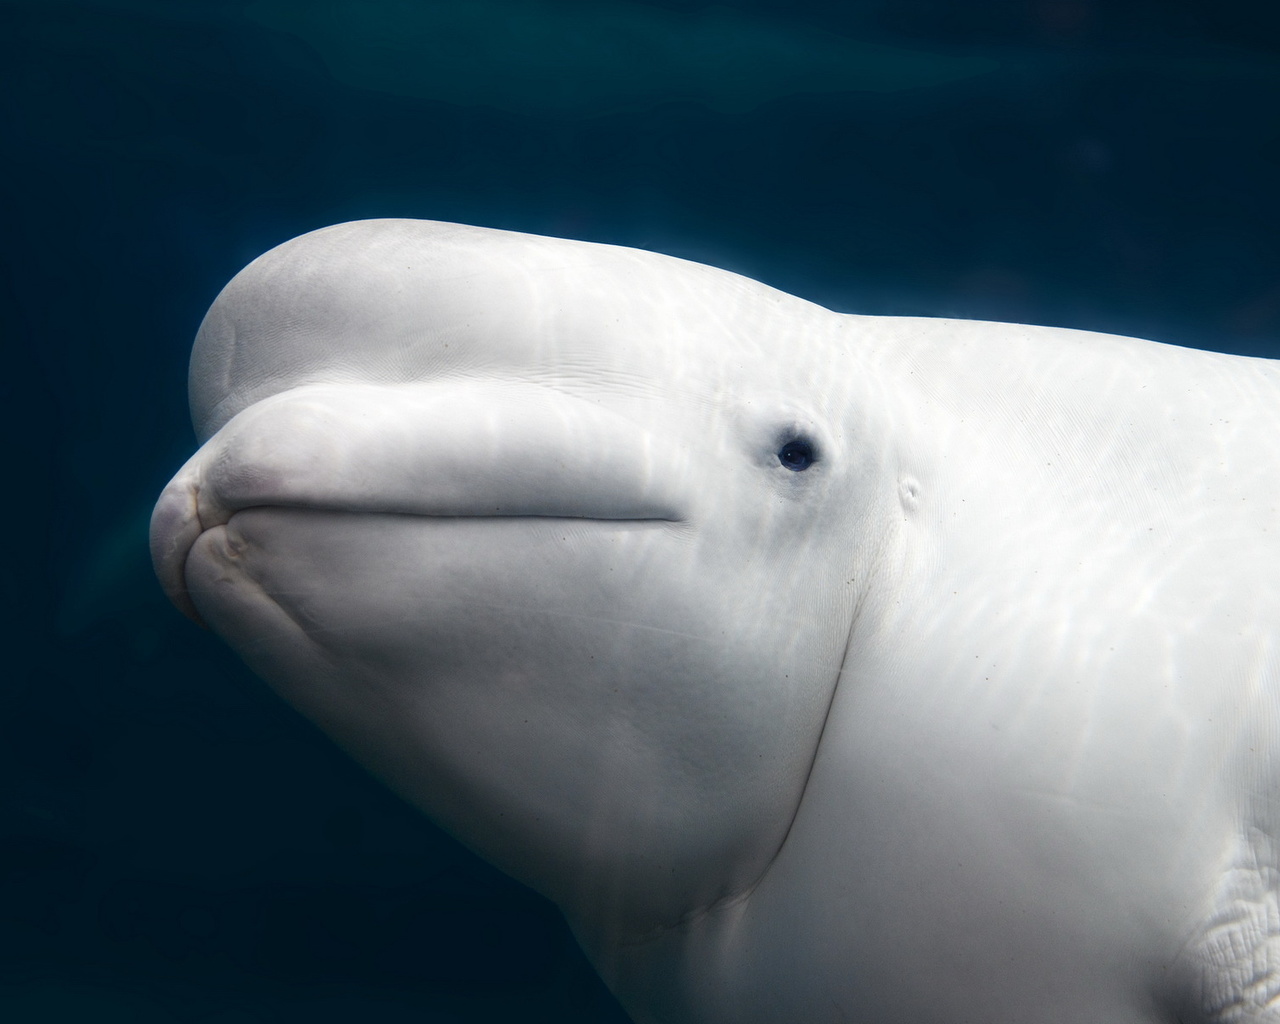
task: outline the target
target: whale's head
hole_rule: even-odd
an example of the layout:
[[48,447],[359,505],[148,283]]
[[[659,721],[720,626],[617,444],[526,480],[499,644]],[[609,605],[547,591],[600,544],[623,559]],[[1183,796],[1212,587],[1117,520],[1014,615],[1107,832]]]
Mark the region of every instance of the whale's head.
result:
[[897,493],[883,444],[876,444],[854,361],[851,320],[726,272],[633,250],[425,222],[367,221],[320,230],[268,252],[230,282],[205,318],[191,362],[191,405],[201,447],[162,493],[152,523],[156,570],[173,602],[226,639],[259,674],[360,760],[482,855],[559,902],[586,940],[636,940],[749,892],[781,847],[804,791],[849,641],[867,598]]

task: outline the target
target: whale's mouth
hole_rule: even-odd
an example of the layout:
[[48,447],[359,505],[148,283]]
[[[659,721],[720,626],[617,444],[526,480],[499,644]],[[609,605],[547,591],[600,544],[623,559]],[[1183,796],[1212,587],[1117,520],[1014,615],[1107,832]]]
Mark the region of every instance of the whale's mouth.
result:
[[164,489],[151,516],[151,550],[155,570],[169,599],[192,620],[202,622],[186,584],[186,561],[201,534],[229,523],[234,514],[250,509],[286,509],[458,519],[556,519],[679,523],[687,520],[687,503],[671,481],[688,478],[673,468],[686,457],[681,446],[666,442],[629,421],[583,401],[527,388],[349,387],[310,386],[275,396],[241,412],[210,438]]

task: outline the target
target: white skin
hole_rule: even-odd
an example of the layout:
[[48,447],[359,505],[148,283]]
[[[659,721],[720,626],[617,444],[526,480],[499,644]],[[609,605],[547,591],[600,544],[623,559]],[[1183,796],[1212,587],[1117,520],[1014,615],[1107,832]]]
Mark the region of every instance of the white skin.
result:
[[639,1021],[1269,1021],[1270,910],[1274,897],[1275,624],[1280,386],[1271,365],[1071,331],[841,316],[730,274],[648,253],[444,225],[386,221],[327,228],[265,255],[226,288],[203,325],[192,364],[192,408],[203,445],[162,496],[152,527],[157,569],[175,602],[225,637],[268,682],[365,764],[486,858],[558,902],[605,977]]

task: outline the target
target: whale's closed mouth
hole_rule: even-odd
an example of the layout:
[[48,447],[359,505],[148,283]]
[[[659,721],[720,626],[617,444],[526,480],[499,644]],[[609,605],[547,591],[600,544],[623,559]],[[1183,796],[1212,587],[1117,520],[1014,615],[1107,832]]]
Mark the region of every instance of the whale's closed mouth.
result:
[[688,476],[671,470],[688,455],[685,450],[592,403],[526,387],[444,388],[437,385],[385,387],[362,386],[304,386],[265,400],[241,412],[210,438],[164,489],[151,519],[151,552],[156,571],[170,600],[189,617],[201,621],[184,581],[187,557],[202,532],[224,525],[240,510],[269,507],[432,517],[521,517],[683,522],[688,505],[673,482]]

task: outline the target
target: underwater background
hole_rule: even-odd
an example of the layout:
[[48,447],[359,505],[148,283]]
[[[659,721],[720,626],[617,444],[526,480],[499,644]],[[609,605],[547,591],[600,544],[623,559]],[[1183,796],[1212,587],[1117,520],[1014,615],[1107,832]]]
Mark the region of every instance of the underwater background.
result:
[[166,0],[0,0],[3,372],[6,656],[0,686],[0,1021],[25,1022],[626,1022],[549,904],[481,863],[371,779],[165,600],[149,569],[145,530],[155,496],[195,447],[184,395],[188,351],[201,317],[224,282],[261,251],[317,226],[363,217],[423,217],[643,247],[728,268],[842,311],[1008,320],[1089,329],[1245,354],[1280,356],[1280,7],[1255,3],[885,0],[824,4],[779,0]]

